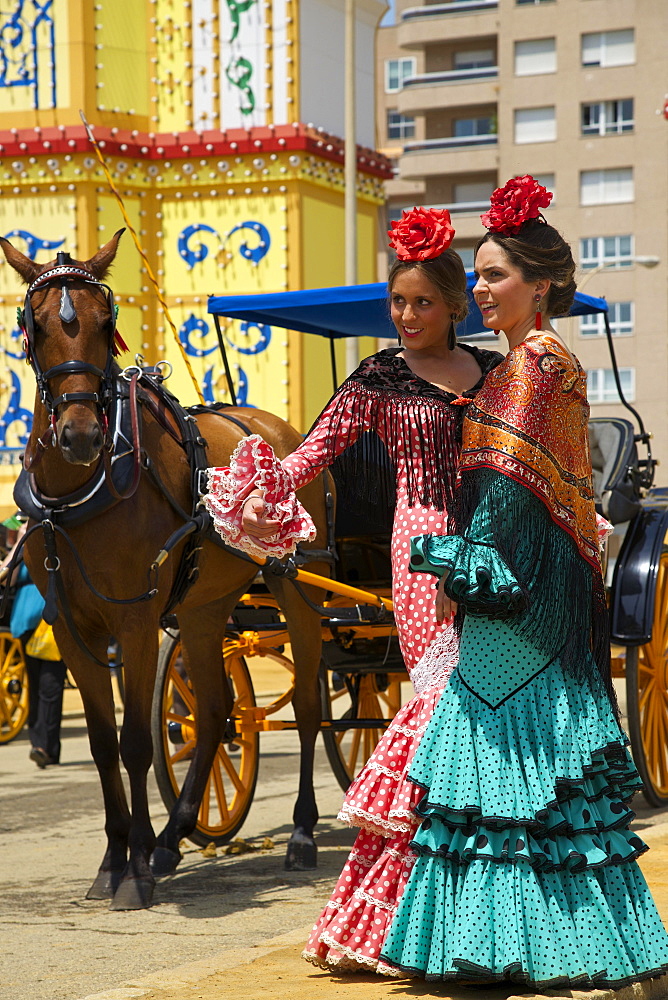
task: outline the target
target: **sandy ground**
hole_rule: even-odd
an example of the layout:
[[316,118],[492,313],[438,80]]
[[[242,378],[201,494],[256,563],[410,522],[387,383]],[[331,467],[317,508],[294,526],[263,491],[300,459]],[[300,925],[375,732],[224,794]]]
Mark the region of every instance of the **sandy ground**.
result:
[[[311,925],[328,897],[355,835],[334,819],[342,798],[322,749],[318,748],[315,782],[321,816],[318,828],[319,868],[315,872],[291,873],[283,870],[283,856],[290,829],[296,785],[297,743],[294,733],[267,734],[262,741],[261,768],[255,801],[241,835],[257,849],[270,836],[276,847],[239,856],[205,857],[199,849],[188,844],[178,873],[158,884],[153,908],[135,913],[110,913],[105,902],[84,900],[104,850],[102,805],[97,774],[91,760],[77,691],[69,691],[66,698],[62,766],[41,771],[29,760],[27,734],[0,748],[0,884],[3,888],[0,915],[0,1000],[134,1000],[309,1000],[355,998],[359,1000],[456,995],[431,983],[385,980],[372,975],[338,978],[307,965],[298,957]],[[650,812],[638,801],[637,829],[654,849],[641,860],[664,917],[668,921],[668,811]],[[150,797],[154,825],[159,831],[167,817],[151,774]],[[503,999],[505,992],[474,992],[479,1000]],[[623,1000],[647,1000],[646,990]],[[651,999],[663,997],[663,985],[655,988]],[[461,990],[458,996],[471,999],[472,991]]]
[[[336,976],[307,965],[300,957],[307,926],[250,948],[224,951],[211,960],[162,971],[139,980],[128,980],[124,988],[96,994],[85,1000],[130,1000],[137,997],[146,1000],[387,1000],[426,997],[451,998],[458,1000],[504,1000],[520,995],[528,1000],[548,996],[552,999],[565,996],[576,1000],[662,1000],[668,996],[668,977],[618,991],[552,991],[541,995],[529,991],[521,993],[500,989],[452,989],[442,985],[415,980],[389,980],[370,974]],[[665,923],[668,927],[668,822],[647,827],[643,835],[652,849],[640,861],[651,887]]]

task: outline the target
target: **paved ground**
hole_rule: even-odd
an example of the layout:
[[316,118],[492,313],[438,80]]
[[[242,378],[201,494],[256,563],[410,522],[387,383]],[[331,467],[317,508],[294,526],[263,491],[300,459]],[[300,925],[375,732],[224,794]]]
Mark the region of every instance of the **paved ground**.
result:
[[[316,784],[321,817],[318,835],[320,869],[307,873],[290,873],[283,870],[283,856],[290,831],[297,772],[297,734],[268,734],[262,737],[261,769],[254,803],[241,835],[256,847],[270,836],[276,847],[240,856],[204,857],[199,849],[186,843],[184,859],[177,874],[159,882],[152,909],[134,913],[111,913],[106,902],[84,900],[104,852],[103,813],[98,777],[90,755],[77,692],[66,692],[62,765],[41,771],[28,759],[29,745],[26,732],[0,750],[0,1000],[75,1000],[152,972],[219,955],[222,951],[248,949],[298,926],[307,929],[325,902],[354,836],[334,820],[342,794],[334,781],[322,748],[318,748]],[[151,813],[156,831],[163,827],[167,817],[151,773],[150,778]]]
[[[104,850],[101,798],[97,776],[90,755],[76,691],[67,693],[62,766],[40,771],[29,761],[26,734],[0,748],[0,887],[0,1000],[132,1000],[321,1000],[355,1000],[451,995],[439,987],[413,981],[387,981],[371,975],[340,980],[307,965],[298,958],[301,947],[339,872],[354,834],[334,820],[341,796],[321,748],[318,752],[316,783],[320,811],[318,872],[290,873],[283,871],[282,858],[289,833],[296,781],[296,735],[287,733],[263,736],[261,772],[255,801],[241,835],[257,848],[268,835],[277,846],[240,856],[204,857],[199,849],[187,845],[179,873],[159,883],[154,907],[138,913],[111,913],[105,903],[84,900]],[[653,814],[639,803],[636,826],[654,849],[642,861],[663,915],[668,923],[668,810]],[[167,817],[151,778],[151,810],[157,830]],[[485,1000],[486,994],[476,990],[477,1000]],[[470,1000],[471,990],[460,994]]]

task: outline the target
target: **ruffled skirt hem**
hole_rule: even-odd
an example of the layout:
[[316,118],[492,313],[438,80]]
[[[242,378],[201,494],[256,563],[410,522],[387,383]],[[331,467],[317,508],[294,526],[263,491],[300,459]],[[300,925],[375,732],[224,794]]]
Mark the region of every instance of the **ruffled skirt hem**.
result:
[[481,983],[516,982],[535,987],[618,988],[641,979],[655,978],[668,972],[668,939],[642,873],[634,862],[582,872],[536,872],[527,864],[495,864],[487,858],[462,867],[447,860],[420,855],[381,950],[380,959],[407,974],[435,981],[477,980]]

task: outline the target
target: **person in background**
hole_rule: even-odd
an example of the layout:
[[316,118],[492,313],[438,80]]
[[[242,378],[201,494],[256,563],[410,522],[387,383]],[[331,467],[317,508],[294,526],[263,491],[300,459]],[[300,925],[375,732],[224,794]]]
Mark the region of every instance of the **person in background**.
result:
[[[21,640],[28,675],[29,693],[28,729],[31,746],[30,757],[40,769],[60,763],[61,745],[60,735],[66,667],[62,659],[46,659],[27,653],[27,647],[42,619],[44,600],[31,578],[22,557],[6,585],[17,587],[10,618],[10,630],[13,637]],[[8,566],[18,545],[26,530],[26,524],[21,522],[17,514],[2,523],[7,530],[8,553],[0,565],[0,578]]]

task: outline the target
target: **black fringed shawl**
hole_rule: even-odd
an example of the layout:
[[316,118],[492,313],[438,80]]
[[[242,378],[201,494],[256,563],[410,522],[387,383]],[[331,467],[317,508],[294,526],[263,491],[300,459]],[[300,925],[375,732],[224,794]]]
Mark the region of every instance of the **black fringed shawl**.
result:
[[[401,348],[385,349],[366,359],[342,384],[324,411],[328,424],[328,436],[319,458],[323,464],[332,466],[339,492],[347,504],[364,502],[387,509],[394,505],[396,488],[396,466],[401,456],[405,458],[408,503],[412,506],[419,503],[441,511],[446,509],[453,493],[454,471],[445,459],[460,443],[464,406],[452,405],[456,399],[473,398],[482,385],[485,375],[503,360],[502,355],[466,345],[459,345],[474,356],[482,371],[481,379],[460,397],[444,390],[414,374],[400,355]],[[368,429],[358,437],[360,425]],[[322,415],[315,422],[312,429],[320,423]]]

